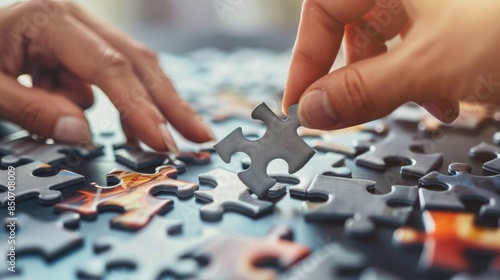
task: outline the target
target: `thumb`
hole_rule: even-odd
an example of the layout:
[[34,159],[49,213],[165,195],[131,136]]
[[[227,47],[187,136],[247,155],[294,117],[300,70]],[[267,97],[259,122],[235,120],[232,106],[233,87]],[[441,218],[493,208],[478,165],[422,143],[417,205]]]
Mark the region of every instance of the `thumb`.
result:
[[390,52],[354,63],[332,72],[313,83],[299,101],[298,116],[300,123],[307,127],[327,130],[338,129],[362,123],[385,116],[391,112],[400,105],[415,98],[409,89],[410,82],[413,77],[405,67],[405,59],[400,57],[396,50]]
[[0,74],[0,84],[2,84],[0,91],[2,98],[0,101],[0,117],[8,120],[21,126],[25,129],[34,134],[61,142],[86,146],[92,144],[92,137],[89,126],[83,112],[80,107],[64,96],[51,94],[39,88],[26,88],[10,77]]

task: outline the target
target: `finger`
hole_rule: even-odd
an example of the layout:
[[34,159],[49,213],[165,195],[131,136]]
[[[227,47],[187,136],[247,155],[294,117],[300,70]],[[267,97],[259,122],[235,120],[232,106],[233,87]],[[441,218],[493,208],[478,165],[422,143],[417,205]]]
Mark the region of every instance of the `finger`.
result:
[[89,126],[81,109],[75,104],[63,96],[51,94],[39,88],[28,88],[21,85],[13,79],[3,74],[0,74],[0,82],[2,85],[0,92],[2,99],[0,103],[0,117],[4,118],[23,127],[32,133],[43,137],[52,138],[58,141],[86,146],[89,146],[92,142],[92,138]]
[[146,47],[123,33],[109,24],[105,23],[90,15],[76,5],[68,3],[70,10],[75,17],[98,34],[124,55],[130,59],[135,72],[153,98],[154,102],[165,116],[179,132],[189,139],[196,142],[204,142],[215,139],[211,130],[202,120],[191,106],[180,98],[172,84],[163,71],[160,66],[156,55]]
[[303,5],[300,24],[291,60],[283,101],[283,109],[286,113],[288,107],[293,104],[297,103],[301,95],[307,87],[320,78],[328,73],[332,65],[340,47],[344,33],[344,26],[358,19],[371,9],[374,5],[374,0],[360,0],[356,1],[348,0],[338,0],[334,1],[328,0],[306,0]]
[[65,96],[83,109],[91,107],[94,101],[93,92],[90,85],[86,83],[68,71],[63,69],[59,69],[55,70],[42,70],[32,73],[32,83],[34,87],[40,88],[52,93]]
[[345,30],[344,45],[344,57],[346,65],[384,53],[387,51],[386,40],[380,36],[376,36],[370,38],[364,29],[368,24],[363,20],[358,20],[346,26]]

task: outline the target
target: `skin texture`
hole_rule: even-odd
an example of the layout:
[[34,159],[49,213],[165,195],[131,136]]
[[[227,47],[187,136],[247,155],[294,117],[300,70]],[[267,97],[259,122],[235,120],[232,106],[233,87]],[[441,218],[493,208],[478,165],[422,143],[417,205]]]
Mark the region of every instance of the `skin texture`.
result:
[[[196,113],[190,105],[179,97],[170,81],[160,68],[157,57],[152,51],[108,24],[93,17],[72,3],[47,0],[33,0],[28,2],[20,3],[0,10],[0,42],[0,113],[0,117],[18,124],[34,134],[76,144],[84,144],[91,143],[91,134],[82,110],[92,105],[93,97],[90,85],[95,85],[102,89],[120,112],[123,129],[130,142],[140,140],[152,148],[161,151],[167,150],[176,151],[176,146],[165,126],[167,120],[187,138],[196,142],[204,142],[214,139],[211,130]],[[23,74],[32,75],[33,87],[27,88],[17,82],[17,77]]]
[[[321,129],[338,129],[372,120],[386,115],[405,102],[413,101],[421,105],[443,122],[452,122],[459,113],[458,101],[466,101],[500,106],[500,31],[498,27],[499,1],[489,0],[474,2],[463,0],[448,1],[438,0],[304,0],[300,24],[291,62],[283,103],[284,112],[291,104],[299,103],[298,118],[304,126]],[[329,72],[343,41],[347,66]],[[386,41],[400,34],[404,41],[389,52],[385,46]]]

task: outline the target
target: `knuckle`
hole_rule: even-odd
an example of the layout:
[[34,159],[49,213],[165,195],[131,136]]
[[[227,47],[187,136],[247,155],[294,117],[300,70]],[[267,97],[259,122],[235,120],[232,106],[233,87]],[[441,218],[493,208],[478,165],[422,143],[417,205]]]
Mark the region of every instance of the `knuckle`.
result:
[[98,59],[98,62],[101,63],[101,69],[98,69],[99,73],[101,71],[108,75],[113,77],[120,76],[131,73],[132,69],[131,62],[125,56],[118,52],[111,49],[106,49],[101,52],[100,59]]
[[368,115],[371,115],[373,112],[373,107],[374,103],[370,102],[370,99],[364,87],[364,82],[361,74],[358,69],[354,68],[347,72],[343,80],[344,82],[344,88],[346,89],[345,100],[346,106],[352,110],[359,112],[364,112]]

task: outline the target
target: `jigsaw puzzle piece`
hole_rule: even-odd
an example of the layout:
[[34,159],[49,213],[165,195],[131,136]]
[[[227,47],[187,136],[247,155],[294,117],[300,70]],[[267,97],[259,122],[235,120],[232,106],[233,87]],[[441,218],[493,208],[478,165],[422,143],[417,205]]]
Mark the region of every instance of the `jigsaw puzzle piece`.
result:
[[214,189],[206,191],[196,191],[195,194],[196,199],[207,203],[200,208],[201,217],[206,220],[220,220],[225,211],[234,211],[256,218],[272,212],[273,208],[273,204],[267,201],[261,200],[252,196],[249,189],[239,179],[236,173],[220,168],[208,172],[199,176],[200,183],[204,183],[212,185]]
[[[16,179],[15,192],[16,196],[15,197],[16,201],[20,201],[32,197],[38,196],[39,202],[42,204],[50,204],[56,202],[62,198],[62,193],[58,190],[85,181],[84,177],[78,174],[65,170],[61,170],[56,173],[51,165],[35,161],[15,168]],[[0,202],[2,206],[5,206],[8,200],[9,180],[8,182],[9,170],[0,170],[0,189],[6,191],[1,193],[0,194]],[[53,175],[41,177],[36,175],[44,172],[49,172]]]
[[[325,176],[323,175],[317,175],[313,181],[307,192],[307,198],[320,198],[328,200],[324,203],[317,207],[308,202],[304,202],[304,206],[308,210],[305,215],[306,220],[313,221],[341,221],[345,220],[345,232],[354,237],[364,237],[369,236],[375,233],[375,223],[380,223],[398,226],[405,224],[417,198],[417,188],[406,186],[393,186],[390,193],[379,195],[375,195],[369,192],[375,188],[375,182],[366,180],[352,179]],[[400,203],[408,206],[406,207],[395,207],[390,205],[393,203]]]
[[417,153],[412,151],[413,148],[425,148],[424,144],[414,139],[412,135],[404,132],[398,133],[397,131],[393,131],[384,139],[372,145],[369,151],[356,157],[355,164],[381,171],[386,170],[386,161],[397,160],[407,165],[401,167],[401,177],[419,177],[423,176],[436,168],[441,164],[443,157],[441,153],[428,154],[422,153]]
[[497,132],[494,134],[493,141],[495,144],[500,146],[500,131],[498,132]]
[[[307,193],[307,189],[317,174],[344,177],[351,177],[351,170],[346,167],[338,167],[343,164],[345,157],[341,155],[330,153],[322,154],[316,153],[306,165],[294,174],[288,174],[286,164],[278,161],[274,161],[270,163],[267,169],[270,177],[282,183],[295,184],[290,187],[290,194],[302,197],[306,197]],[[251,163],[249,159],[245,158],[242,160],[243,164],[243,168],[248,168]]]
[[106,209],[117,209],[125,211],[111,220],[111,227],[135,230],[142,228],[149,222],[154,215],[163,213],[172,208],[174,202],[170,199],[159,199],[154,196],[155,193],[162,192],[172,192],[181,197],[186,197],[191,196],[198,187],[197,184],[174,179],[178,173],[174,166],[161,166],[156,169],[156,173],[152,174],[146,174],[127,171],[114,171],[108,174],[108,181],[118,181],[117,185],[106,187],[100,186],[94,183],[77,192],[76,194],[55,205],[55,209],[60,210],[74,211],[80,213],[82,217],[91,218],[96,218],[98,211]]
[[352,279],[351,275],[343,275],[342,271],[348,270],[353,271],[357,270],[362,271],[367,265],[367,261],[365,257],[357,251],[336,243],[329,243],[317,250],[308,257],[294,266],[280,278],[284,280],[289,279],[330,279],[343,280]]
[[470,250],[487,252],[500,253],[500,228],[481,227],[474,224],[475,216],[473,213],[464,213],[433,211],[422,212],[425,232],[418,231],[414,229],[406,227],[400,228],[394,232],[393,239],[396,244],[424,244],[424,246],[419,263],[420,268],[427,268],[432,267],[456,271],[464,271],[468,269],[469,265],[464,255],[465,250]]
[[393,274],[387,271],[380,269],[372,267],[369,267],[362,272],[359,278],[359,280],[402,280],[402,278],[400,278]]
[[97,239],[93,245],[97,254],[94,258],[83,265],[79,270],[79,276],[98,278],[103,278],[108,268],[119,265],[126,265],[135,267],[132,275],[130,275],[131,279],[159,279],[163,274],[167,272],[179,277],[193,276],[199,268],[197,261],[193,258],[185,258],[192,252],[198,248],[210,242],[213,237],[213,233],[205,232],[200,236],[193,238],[178,238],[173,234],[181,232],[182,226],[180,222],[156,218],[154,218],[149,225],[128,238],[118,238],[115,236],[107,236]]
[[266,172],[268,164],[275,159],[280,158],[286,161],[288,165],[288,172],[293,173],[297,171],[305,165],[315,152],[297,133],[297,129],[300,125],[296,115],[297,109],[297,105],[290,106],[288,119],[284,120],[277,117],[263,102],[256,107],[252,113],[252,118],[261,120],[266,124],[267,130],[263,136],[257,140],[251,141],[244,137],[241,128],[236,129],[214,146],[215,149],[224,162],[229,163],[233,154],[237,152],[242,152],[248,155],[252,161],[251,166],[246,170],[239,173],[238,176],[256,195],[260,197],[276,183],[275,179],[270,178]]
[[42,256],[45,260],[51,261],[60,256],[83,245],[83,235],[76,231],[68,230],[68,228],[76,228],[79,224],[79,215],[75,213],[67,213],[62,215],[60,219],[53,221],[40,220],[23,213],[19,213],[15,222],[11,217],[4,220],[7,227],[13,222],[18,226],[15,246],[16,250],[16,254],[21,255],[23,254],[36,253]]
[[475,158],[479,159],[486,158],[493,158],[483,164],[483,169],[490,172],[500,174],[500,147],[486,143],[487,142],[482,142],[469,150],[469,154],[471,158]]
[[202,151],[198,152],[182,152],[178,155],[176,157],[177,159],[182,161],[186,163],[191,163],[197,165],[206,165],[210,163],[211,159],[211,152],[207,151]]
[[167,155],[155,152],[145,151],[138,147],[128,146],[124,146],[123,148],[115,151],[115,158],[116,162],[120,163],[134,170],[137,170],[149,167],[156,166],[163,164],[167,159]]
[[423,177],[419,180],[419,184],[424,187],[427,186],[441,186],[447,189],[443,191],[438,191],[422,188],[419,189],[421,208],[431,210],[441,210],[462,211],[466,210],[464,203],[469,200],[478,200],[484,202],[480,209],[480,215],[483,217],[500,217],[500,175],[492,176],[475,176],[470,174],[471,169],[468,165],[461,163],[454,163],[449,165],[448,171],[452,175],[444,175],[435,171]]
[[281,268],[288,268],[308,255],[310,251],[307,247],[287,239],[292,235],[290,229],[286,227],[276,227],[265,237],[244,236],[233,234],[225,234],[196,253],[196,258],[208,258],[209,262],[208,267],[201,271],[199,275],[196,279],[209,279],[230,280],[235,279],[242,280],[249,279],[269,280],[276,279],[277,275],[275,271],[271,269],[257,266],[265,262],[271,262],[277,265]]

